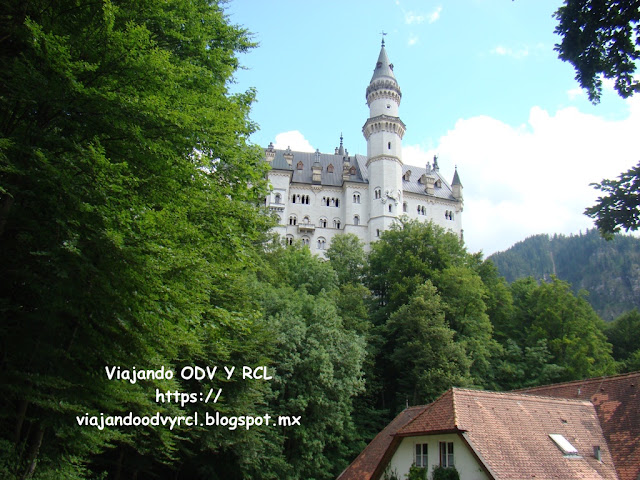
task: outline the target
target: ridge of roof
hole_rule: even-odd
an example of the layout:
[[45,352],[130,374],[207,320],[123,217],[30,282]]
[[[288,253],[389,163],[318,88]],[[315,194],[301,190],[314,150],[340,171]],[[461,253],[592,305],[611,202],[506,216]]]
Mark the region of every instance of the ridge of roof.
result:
[[513,390],[512,392],[525,392],[540,389],[555,388],[559,388],[564,386],[592,384],[599,382],[597,381],[603,382],[618,381],[623,379],[626,377],[636,377],[640,378],[640,371],[635,371],[621,374],[588,378],[586,379],[568,381],[564,382],[541,385]]

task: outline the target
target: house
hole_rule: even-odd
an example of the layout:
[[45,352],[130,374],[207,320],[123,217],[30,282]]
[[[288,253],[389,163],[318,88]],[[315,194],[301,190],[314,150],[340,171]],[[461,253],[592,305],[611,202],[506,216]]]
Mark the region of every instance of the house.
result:
[[423,168],[407,165],[403,161],[402,139],[407,128],[398,115],[402,94],[383,42],[373,74],[365,92],[369,113],[362,130],[367,143],[367,155],[350,154],[344,145],[342,134],[339,145],[331,153],[293,151],[289,148],[279,149],[270,144],[265,150],[265,159],[271,167],[267,177],[272,189],[265,203],[279,218],[274,231],[289,244],[299,240],[313,252],[322,256],[336,234],[353,233],[365,244],[365,249],[402,216],[426,222],[430,221],[462,237],[461,215],[463,208],[462,184],[456,168],[450,183],[443,177],[436,157]]
[[363,451],[340,476],[337,480],[354,480],[403,479],[412,465],[426,468],[430,476],[434,466],[455,467],[462,480],[509,479],[618,479],[613,457],[604,434],[596,407],[589,398],[581,399],[536,395],[520,392],[501,393],[457,388],[452,388],[429,405],[409,408],[400,413]]

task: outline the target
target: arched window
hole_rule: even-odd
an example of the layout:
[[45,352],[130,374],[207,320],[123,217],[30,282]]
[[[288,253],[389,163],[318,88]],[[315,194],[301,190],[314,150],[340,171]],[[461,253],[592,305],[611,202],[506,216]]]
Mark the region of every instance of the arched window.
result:
[[300,160],[297,164],[297,170],[302,170],[303,168],[303,162],[301,161]]
[[327,168],[327,172],[329,173],[333,173],[334,171],[334,166],[331,164],[329,164]]
[[327,219],[325,218],[320,218],[320,219],[319,223],[321,228],[326,228],[327,226]]
[[326,198],[326,206],[330,206],[330,203],[331,199],[330,198]]
[[320,236],[317,240],[317,248],[320,250],[324,250],[326,246],[326,242],[325,238],[321,237]]
[[408,212],[408,206],[407,202],[404,202],[403,205],[403,212],[406,213]]
[[380,230],[378,229],[376,229],[376,237],[380,237]]
[[334,219],[333,222],[333,227],[337,229],[339,229],[341,225],[341,223],[339,219]]
[[339,199],[336,199],[335,202],[335,206],[338,207],[339,207]]
[[293,243],[294,239],[292,235],[287,235],[285,241],[286,245],[293,245]]
[[360,219],[358,215],[355,215],[353,221],[354,225],[356,225],[356,226],[360,224]]
[[426,210],[424,206],[423,207],[422,205],[421,210],[422,215],[426,215]]
[[295,215],[291,215],[289,218],[289,225],[295,226],[296,224],[297,226],[297,217]]
[[308,246],[310,244],[310,240],[309,237],[305,236],[303,238],[302,236],[302,241],[303,245],[304,245]]
[[374,198],[376,199],[380,199],[381,197],[381,190],[380,188],[376,188],[374,192]]
[[355,175],[356,173],[356,169],[355,167],[351,167],[349,173],[350,171],[350,175]]
[[358,204],[362,202],[360,202],[360,195],[359,193],[355,193],[353,196],[353,203],[354,203]]
[[392,204],[389,204],[388,207],[389,214],[390,213],[392,212]]
[[305,195],[304,198],[304,203],[306,204],[310,204],[310,199],[309,195]]
[[280,204],[281,202],[281,195],[282,194],[279,193],[275,194],[275,202],[276,204]]
[[310,222],[310,218],[309,216],[305,216],[303,219],[303,224],[309,224]]

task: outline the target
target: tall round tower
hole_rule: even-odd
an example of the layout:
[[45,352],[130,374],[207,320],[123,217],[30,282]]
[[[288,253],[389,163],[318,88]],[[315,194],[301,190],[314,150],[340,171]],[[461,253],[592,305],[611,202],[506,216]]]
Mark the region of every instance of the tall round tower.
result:
[[382,232],[387,229],[402,212],[402,140],[406,128],[398,115],[401,98],[401,92],[393,72],[393,65],[389,61],[383,40],[380,52],[372,78],[366,92],[367,103],[370,111],[369,117],[363,127],[363,133],[367,143],[367,164],[369,175],[369,195],[370,209],[369,230],[370,240],[375,241]]

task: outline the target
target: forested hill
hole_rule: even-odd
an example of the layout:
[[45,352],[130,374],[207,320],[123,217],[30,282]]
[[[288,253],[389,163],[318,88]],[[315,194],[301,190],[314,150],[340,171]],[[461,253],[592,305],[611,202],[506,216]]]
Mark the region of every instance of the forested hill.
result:
[[587,299],[602,318],[609,321],[634,308],[640,308],[640,239],[631,236],[617,235],[612,241],[605,241],[594,228],[582,234],[569,236],[561,235],[550,236],[546,234],[532,236],[503,252],[499,252],[489,257],[495,264],[501,274],[510,282],[523,277],[532,276],[538,279],[549,279],[552,274],[570,283],[576,293],[583,288],[589,293]]

